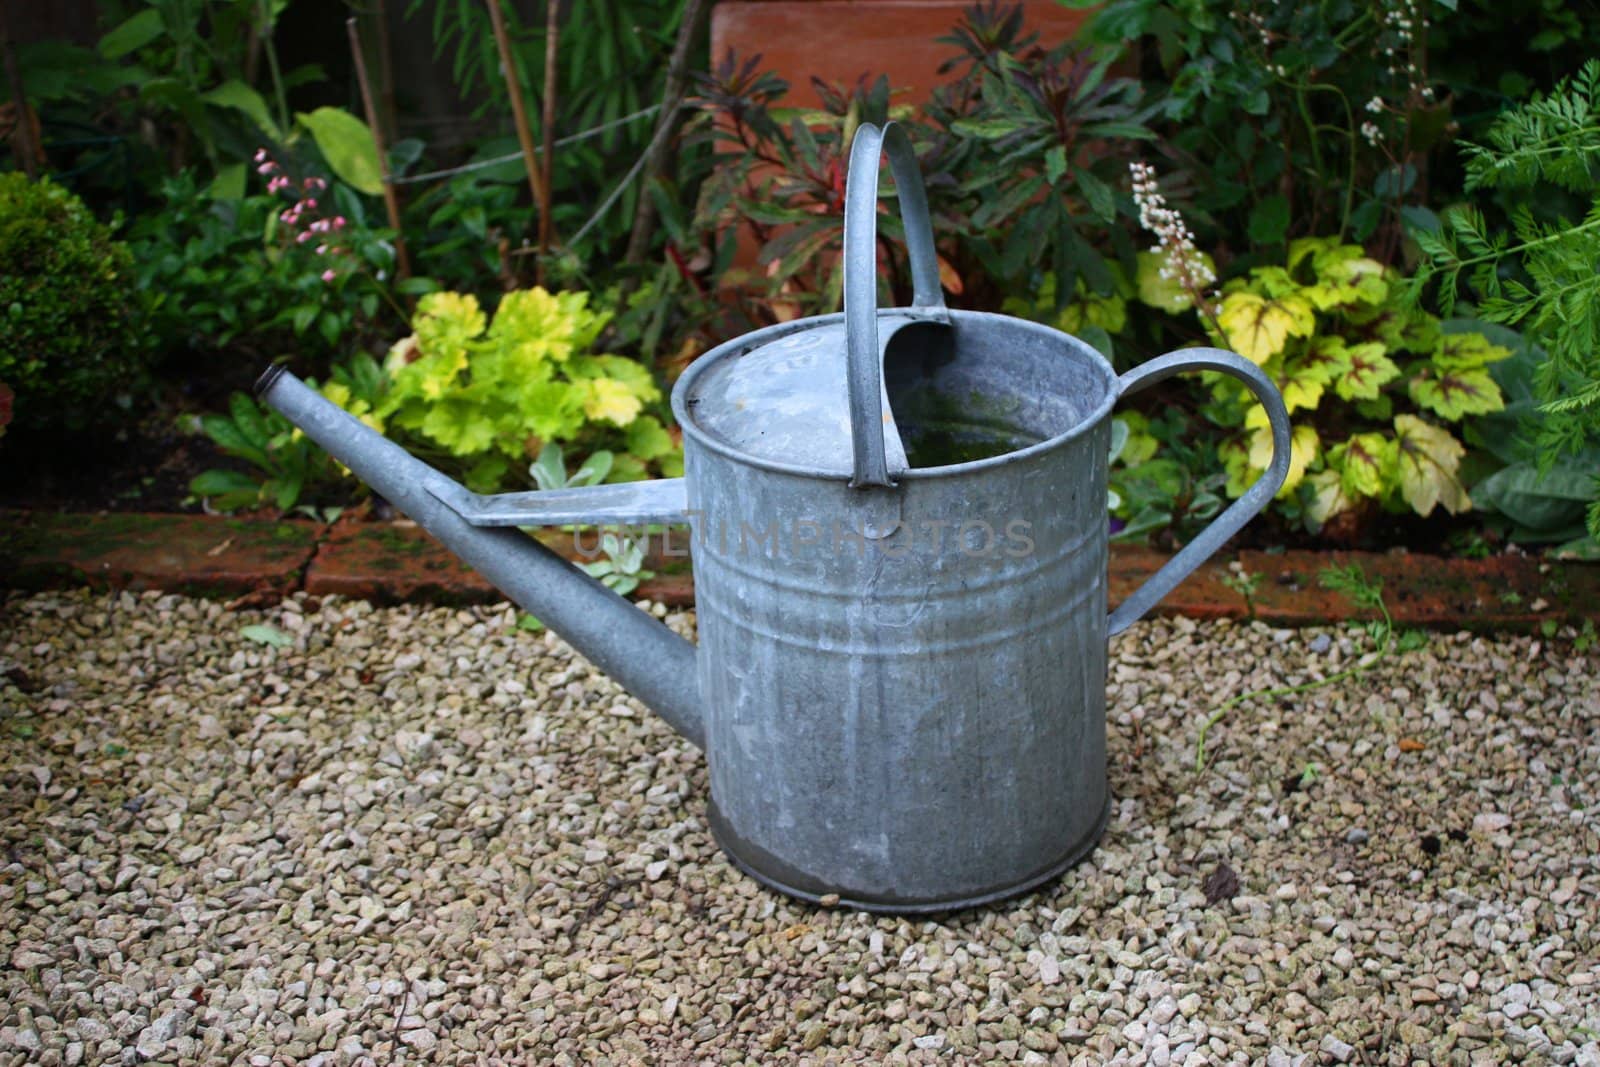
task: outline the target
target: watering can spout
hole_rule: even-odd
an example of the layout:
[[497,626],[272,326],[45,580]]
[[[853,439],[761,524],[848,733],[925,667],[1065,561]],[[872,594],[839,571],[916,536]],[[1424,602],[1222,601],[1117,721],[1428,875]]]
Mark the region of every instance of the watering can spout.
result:
[[688,521],[682,479],[490,497],[475,495],[382,436],[278,366],[269,369],[255,385],[258,398],[286,418],[518,604],[565,638],[571,645],[663,717],[674,729],[701,748],[705,744],[693,645],[514,526]]

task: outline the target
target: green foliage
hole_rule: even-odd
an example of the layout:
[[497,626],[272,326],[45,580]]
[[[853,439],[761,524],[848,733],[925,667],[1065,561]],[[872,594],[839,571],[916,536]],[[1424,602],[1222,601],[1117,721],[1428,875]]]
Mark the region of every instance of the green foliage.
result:
[[662,396],[647,367],[624,357],[591,351],[609,316],[589,308],[587,293],[553,293],[537,288],[505,294],[491,324],[473,296],[446,292],[429,293],[419,301],[412,335],[393,347],[385,366],[391,384],[374,414],[381,420],[411,433],[462,466],[467,484],[482,491],[500,487],[549,442],[578,443],[594,449],[608,443],[621,443],[628,454],[615,456],[609,475],[614,481],[641,478],[651,467],[668,474],[681,473],[681,455],[658,419],[645,410]]
[[227,414],[208,414],[201,418],[203,432],[226,454],[244,461],[254,469],[249,472],[227,469],[211,469],[193,478],[188,488],[193,495],[207,499],[212,507],[221,511],[253,510],[270,506],[287,513],[306,502],[315,504],[340,490],[341,469],[325,452],[279,414],[263,407],[245,393],[234,393]]
[[[1045,51],[1023,27],[1020,8],[989,4],[970,8],[947,41],[956,50],[945,71],[956,73],[936,91],[921,120],[891,102],[886,78],[845,91],[814,82],[824,107],[809,111],[783,107],[787,84],[760,69],[760,56],[742,63],[729,53],[702,82],[692,131],[713,143],[712,169],[703,184],[691,228],[716,294],[734,296],[750,322],[765,322],[830,311],[840,302],[840,227],[848,149],[859,122],[901,121],[917,148],[936,233],[947,247],[941,262],[942,280],[970,306],[998,307],[1007,296],[1035,290],[1042,275],[1053,275],[1058,312],[1081,290],[1106,298],[1117,288],[1116,263],[1131,275],[1134,262],[1127,196],[1115,191],[1131,145],[1148,138],[1138,84],[1110,74],[1111,59],[1068,44]],[[739,232],[747,227],[761,245],[755,270],[736,268]],[[886,263],[891,285],[904,289],[908,273],[897,239]],[[888,214],[878,222],[886,237],[899,238],[899,220]]]
[[654,577],[654,572],[643,567],[645,547],[643,539],[624,537],[608,532],[602,535],[601,548],[605,558],[581,565],[585,571],[618,594],[625,596],[633,592],[641,582]]
[[[1482,195],[1493,192],[1510,197],[1510,235],[1492,227],[1477,204],[1448,209],[1437,232],[1420,228],[1415,237],[1430,260],[1411,290],[1414,299],[1428,281],[1438,279],[1440,304],[1449,311],[1464,283],[1477,295],[1476,313],[1488,321],[1516,326],[1543,347],[1544,357],[1533,370],[1532,381],[1538,400],[1534,439],[1538,475],[1549,480],[1560,463],[1590,454],[1600,442],[1600,272],[1595,251],[1600,229],[1600,60],[1593,60],[1575,78],[1561,83],[1549,96],[1504,112],[1488,132],[1486,144],[1469,147],[1468,184]],[[1590,540],[1600,543],[1600,478],[1590,462],[1587,521]],[[1578,483],[1563,475],[1550,483],[1551,495],[1583,494]],[[1579,200],[1571,211],[1551,210],[1562,201],[1551,192],[1574,194]],[[1523,493],[1538,484],[1515,474],[1504,477]]]
[[1113,540],[1173,540],[1180,544],[1190,539],[1223,508],[1225,476],[1219,469],[1215,453],[1203,436],[1194,433],[1189,415],[1170,408],[1151,417],[1132,410],[1115,418],[1109,482]]
[[104,407],[141,379],[147,360],[140,295],[130,285],[134,261],[127,245],[113,238],[111,228],[97,221],[77,197],[48,179],[33,182],[21,173],[0,174],[0,337],[0,377],[17,393],[18,426],[77,430],[104,413]]
[[[287,0],[136,0],[120,7],[124,15],[98,42],[99,59],[115,68],[120,80],[138,90],[110,101],[121,122],[159,144],[175,165],[187,165],[191,145],[197,145],[212,175],[237,188],[242,182],[248,156],[262,143],[280,143],[288,133],[291,119],[285,99],[288,87],[321,74],[314,66],[285,73],[280,69],[273,34]],[[253,49],[266,57],[265,69],[270,85],[265,96],[252,85]]]
[[1107,44],[1135,43],[1145,76],[1155,84],[1159,118],[1152,123],[1167,154],[1192,176],[1191,201],[1203,242],[1219,248],[1226,242],[1255,262],[1272,262],[1292,238],[1321,233],[1371,243],[1380,261],[1393,262],[1399,255],[1400,219],[1420,202],[1430,159],[1443,144],[1452,119],[1451,97],[1430,77],[1428,40],[1434,20],[1448,20],[1455,5],[1415,0],[1386,5],[1340,0],[1314,4],[1283,4],[1252,0],[1109,0],[1096,15],[1089,33]]
[[[313,175],[295,174],[292,191],[217,199],[202,189],[194,172],[186,172],[162,184],[163,207],[135,222],[130,237],[135,253],[134,280],[150,298],[153,329],[169,353],[239,351],[254,362],[292,352],[313,369],[323,371],[344,354],[391,338],[404,320],[391,293],[394,253],[391,231],[369,225],[362,199],[337,182],[320,195],[318,206],[287,224],[283,218],[305,194],[304,181]],[[299,240],[315,220],[327,219],[331,231]],[[332,233],[333,219],[344,219],[344,224]]]
[[1593,475],[1600,470],[1600,442],[1589,442],[1574,454],[1558,456],[1541,471],[1539,441],[1540,416],[1536,372],[1548,360],[1544,350],[1530,340],[1503,326],[1482,323],[1477,326],[1496,343],[1512,350],[1512,356],[1491,369],[1507,400],[1503,410],[1476,418],[1467,425],[1466,441],[1502,467],[1473,485],[1474,504],[1486,512],[1491,524],[1515,541],[1555,543],[1557,554],[1592,557],[1600,551],[1585,529],[1585,509],[1594,496]]
[[[557,50],[556,129],[568,134],[616,123],[600,135],[562,147],[553,158],[552,212],[556,230],[563,235],[576,232],[646,148],[653,132],[653,115],[620,122],[660,101],[666,69],[684,7],[680,0],[586,0],[581,6],[562,4],[564,23]],[[457,94],[474,104],[476,117],[509,115],[510,110],[498,51],[484,0],[410,0],[405,10],[408,20],[428,19],[436,57],[449,63]],[[542,18],[524,22],[525,6],[501,2],[519,80],[532,121],[538,122],[544,80],[545,26]],[[626,240],[641,187],[633,185],[595,225],[581,250],[586,257]],[[516,137],[508,136],[480,145],[479,156],[489,157],[518,151]],[[511,186],[526,188],[520,161],[506,168]]]
[[[1333,516],[1369,502],[1426,516],[1438,505],[1455,514],[1471,507],[1460,469],[1464,448],[1446,426],[1505,406],[1503,394],[1488,367],[1511,353],[1479,332],[1442,328],[1437,318],[1404,302],[1398,275],[1365,255],[1360,247],[1311,237],[1291,243],[1285,266],[1259,267],[1225,285],[1214,322],[1207,322],[1214,341],[1256,362],[1279,387],[1294,424],[1290,472],[1279,495],[1279,508],[1317,530]],[[1231,496],[1241,495],[1267,465],[1272,437],[1264,410],[1238,382],[1219,376],[1213,383],[1210,416],[1219,426],[1238,432],[1220,446]]]

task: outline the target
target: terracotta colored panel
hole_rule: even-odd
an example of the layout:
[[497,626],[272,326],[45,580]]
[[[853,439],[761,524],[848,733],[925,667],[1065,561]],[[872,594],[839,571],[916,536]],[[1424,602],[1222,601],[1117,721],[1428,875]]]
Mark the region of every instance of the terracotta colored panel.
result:
[[[853,85],[859,76],[887,74],[892,87],[910,89],[909,102],[922,102],[942,80],[937,67],[954,52],[950,45],[935,42],[955,26],[968,3],[945,0],[725,0],[714,8],[712,18],[712,55],[719,59],[731,47],[743,58],[762,54],[762,68],[773,70],[791,85],[788,105],[814,106],[820,103],[809,82],[813,75],[828,83]],[[1089,13],[1038,0],[1024,4],[1026,25],[1040,33],[1043,44],[1053,45],[1073,37]]]
[[0,514],[0,584],[31,589],[80,584],[99,589],[160,590],[198,595],[230,597],[248,593],[282,594],[295,588],[323,527],[309,522],[235,519],[218,516],[163,514],[65,514],[12,512]]

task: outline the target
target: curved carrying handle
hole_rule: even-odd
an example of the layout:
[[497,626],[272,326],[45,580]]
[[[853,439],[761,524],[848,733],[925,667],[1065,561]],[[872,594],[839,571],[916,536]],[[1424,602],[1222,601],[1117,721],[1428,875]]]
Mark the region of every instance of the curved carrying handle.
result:
[[888,474],[881,407],[881,368],[878,349],[876,227],[878,177],[880,157],[886,150],[898,192],[913,281],[915,307],[944,308],[927,201],[915,154],[904,131],[891,121],[881,128],[865,122],[859,126],[854,136],[847,175],[844,226],[844,311],[847,334],[847,374],[854,465],[851,487],[893,486]]
[[1291,431],[1287,412],[1278,389],[1256,365],[1233,353],[1218,349],[1201,348],[1178,351],[1153,359],[1121,376],[1119,394],[1125,397],[1176,374],[1196,370],[1222,371],[1244,382],[1266,409],[1272,430],[1272,455],[1268,468],[1247,491],[1111,613],[1108,625],[1108,636],[1119,633],[1141,617],[1228,540],[1271,500],[1286,479],[1291,456]]

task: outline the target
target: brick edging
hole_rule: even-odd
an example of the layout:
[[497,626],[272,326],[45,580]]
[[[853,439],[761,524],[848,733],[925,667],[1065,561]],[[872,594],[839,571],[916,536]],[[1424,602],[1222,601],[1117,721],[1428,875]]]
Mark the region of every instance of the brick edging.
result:
[[[0,587],[27,590],[72,586],[141,590],[153,589],[256,602],[273,600],[295,591],[363,597],[377,602],[492,603],[501,595],[414,524],[348,521],[330,526],[299,520],[246,519],[201,515],[0,511]],[[1248,550],[1205,564],[1163,601],[1157,613],[1202,618],[1254,618],[1285,625],[1339,622],[1364,615],[1343,596],[1320,587],[1317,574],[1325,567],[1352,563],[1383,584],[1386,603],[1398,625],[1482,629],[1531,629],[1547,622],[1600,621],[1600,564],[1548,560],[1533,556],[1505,555],[1473,560],[1417,554]],[[687,558],[656,556],[646,566],[658,572],[633,595],[673,605],[693,603],[692,576]],[[1109,581],[1110,600],[1117,603],[1169,558],[1146,548],[1113,545]],[[570,535],[548,530],[539,539],[568,558],[576,556]]]

